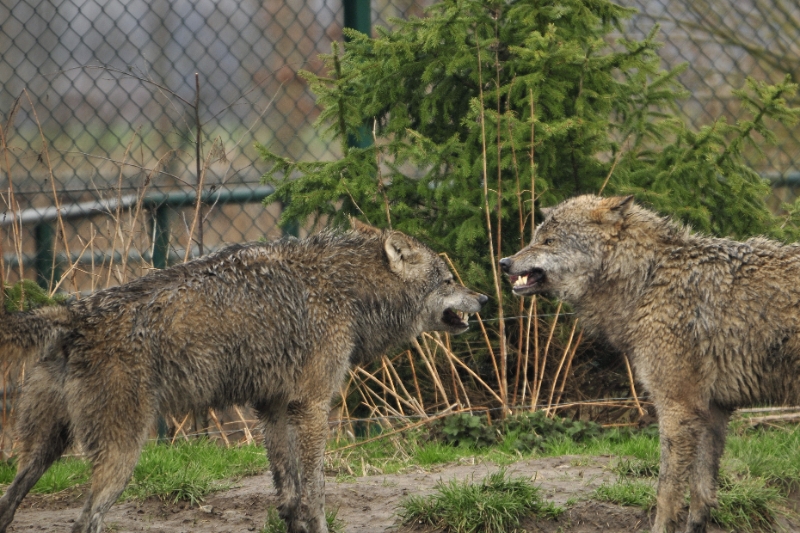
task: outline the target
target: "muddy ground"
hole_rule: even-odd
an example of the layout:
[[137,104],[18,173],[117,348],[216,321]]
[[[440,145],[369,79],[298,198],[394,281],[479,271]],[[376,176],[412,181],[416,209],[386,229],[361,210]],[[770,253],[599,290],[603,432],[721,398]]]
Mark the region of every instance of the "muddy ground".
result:
[[[638,509],[593,501],[585,497],[604,482],[614,482],[615,474],[608,469],[612,457],[564,456],[522,461],[507,467],[508,473],[529,478],[541,488],[546,499],[560,505],[572,500],[569,510],[557,520],[530,520],[522,524],[526,531],[556,533],[635,532],[648,529],[652,515]],[[268,472],[236,481],[232,488],[209,495],[199,507],[185,503],[167,504],[155,499],[144,501],[129,501],[116,504],[106,517],[107,531],[142,531],[168,533],[199,532],[231,532],[260,531],[264,524],[268,508],[277,504]],[[326,508],[338,508],[338,518],[344,522],[344,530],[349,533],[409,533],[431,530],[413,525],[400,525],[396,514],[400,501],[409,494],[422,495],[433,492],[438,481],[473,479],[477,481],[499,468],[495,464],[464,462],[394,475],[375,475],[338,482],[332,477],[326,480]],[[20,532],[68,532],[80,513],[83,498],[79,490],[55,495],[29,495],[21,506],[9,531]],[[721,533],[722,529],[711,527],[708,533]],[[798,531],[788,524],[788,531]]]

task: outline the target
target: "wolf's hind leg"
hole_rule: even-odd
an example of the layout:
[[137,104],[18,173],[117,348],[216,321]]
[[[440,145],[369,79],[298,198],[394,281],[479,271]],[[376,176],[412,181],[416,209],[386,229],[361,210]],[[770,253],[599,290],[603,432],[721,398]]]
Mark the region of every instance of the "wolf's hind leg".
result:
[[698,440],[697,453],[692,468],[690,480],[690,507],[686,533],[704,533],[712,508],[717,506],[716,492],[720,459],[723,453],[728,420],[730,413],[712,404],[708,412],[708,416]]
[[96,450],[90,455],[94,457],[91,483],[91,487],[81,514],[72,529],[73,533],[102,533],[104,516],[116,501],[129,481],[139,457],[144,439],[134,437],[129,441],[108,443],[102,451]]
[[71,442],[69,422],[64,405],[63,389],[52,369],[45,365],[35,366],[25,384],[18,410],[15,432],[20,446],[16,476],[0,500],[0,532],[4,532],[13,519],[16,509],[22,500],[53,462],[59,459]]
[[13,519],[16,509],[25,496],[47,470],[62,454],[70,443],[69,426],[61,421],[55,421],[51,423],[42,420],[42,425],[46,427],[46,431],[41,431],[34,441],[26,440],[27,451],[19,457],[16,477],[0,500],[0,532],[4,532]]
[[300,500],[299,477],[299,466],[297,454],[296,434],[294,428],[289,425],[288,418],[288,404],[282,399],[256,406],[264,437],[264,442],[273,478],[273,482],[277,492],[279,501],[278,509],[280,517],[287,523],[289,531],[297,530],[298,524],[289,524],[297,519]]

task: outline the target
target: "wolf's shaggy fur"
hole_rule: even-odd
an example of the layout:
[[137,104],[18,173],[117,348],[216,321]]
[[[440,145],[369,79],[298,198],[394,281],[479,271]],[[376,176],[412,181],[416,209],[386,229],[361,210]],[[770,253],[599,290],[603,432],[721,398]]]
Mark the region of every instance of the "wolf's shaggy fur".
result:
[[351,365],[371,360],[393,346],[432,329],[459,334],[468,327],[461,313],[476,313],[487,299],[455,282],[441,258],[419,242],[400,233],[359,225],[350,233],[325,232],[302,241],[290,240],[267,244],[236,245],[193,262],[159,271],[122,286],[101,291],[56,311],[39,311],[7,320],[0,327],[0,348],[6,356],[41,349],[41,357],[26,381],[18,412],[17,433],[20,445],[17,476],[0,501],[0,531],[5,531],[25,494],[74,439],[81,443],[93,465],[91,488],[82,513],[72,531],[101,533],[103,516],[124,489],[157,414],[249,403],[255,408],[264,427],[265,442],[280,503],[279,509],[291,532],[325,532],[323,458],[330,401]]
[[595,196],[580,196],[543,211],[546,215],[528,247],[500,262],[518,295],[546,293],[572,303],[584,327],[605,337],[615,348],[631,357],[638,379],[651,394],[659,416],[661,457],[654,533],[675,532],[688,481],[691,498],[686,532],[704,532],[711,507],[716,505],[717,477],[729,416],[733,409],[757,403],[798,403],[800,394],[800,246],[787,246],[759,237],[742,242],[693,234],[686,228],[634,204],[631,197],[603,199]]

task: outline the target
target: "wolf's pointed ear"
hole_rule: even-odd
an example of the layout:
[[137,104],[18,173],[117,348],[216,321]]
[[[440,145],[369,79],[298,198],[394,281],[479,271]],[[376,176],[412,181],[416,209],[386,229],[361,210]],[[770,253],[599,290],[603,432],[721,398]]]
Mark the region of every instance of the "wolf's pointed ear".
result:
[[540,212],[543,219],[547,218],[554,210],[556,208],[552,207],[542,207],[541,209],[540,207]]
[[354,217],[350,216],[351,228],[355,231],[362,233],[366,235],[379,235],[383,232],[379,228],[366,224]]
[[593,219],[599,222],[617,223],[623,219],[631,207],[634,203],[634,195],[623,196],[605,198],[601,199],[597,208],[592,211],[591,215]]
[[402,276],[408,269],[408,267],[418,263],[420,255],[408,238],[408,237],[401,233],[392,231],[387,234],[384,243],[384,248],[392,271]]

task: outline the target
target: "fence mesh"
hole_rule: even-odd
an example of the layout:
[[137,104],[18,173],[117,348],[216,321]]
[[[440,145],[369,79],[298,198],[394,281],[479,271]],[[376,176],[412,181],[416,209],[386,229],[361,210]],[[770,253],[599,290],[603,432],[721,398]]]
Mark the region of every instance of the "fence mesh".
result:
[[[319,54],[330,52],[332,42],[342,40],[343,6],[340,2],[281,0],[223,2],[176,0],[69,0],[56,4],[42,0],[0,1],[0,122],[7,147],[0,184],[6,206],[0,229],[8,278],[31,277],[32,269],[54,280],[58,278],[48,265],[70,270],[65,290],[83,290],[118,283],[162,261],[182,259],[186,254],[215,249],[224,243],[276,236],[279,206],[265,209],[259,204],[261,163],[253,145],[257,141],[288,157],[310,160],[337,157],[338,144],[321,137],[312,125],[320,110],[298,71],[322,72]],[[732,89],[742,87],[746,75],[774,82],[788,73],[800,78],[800,7],[792,0],[622,0],[623,4],[640,9],[624,30],[639,37],[660,23],[664,66],[689,63],[681,79],[691,93],[682,110],[699,127],[719,116],[740,117]],[[791,184],[800,174],[800,129],[778,129],[779,145],[748,154],[752,165],[764,176]],[[371,5],[372,25],[391,26],[393,17],[422,16],[430,0],[374,0]],[[199,180],[195,143],[201,123],[203,188],[210,196],[195,226],[195,206],[190,197]],[[58,226],[52,208],[83,205]],[[160,195],[164,203],[125,201],[131,197]],[[46,253],[47,241],[60,253],[57,263]],[[25,214],[24,224],[11,211]]]

